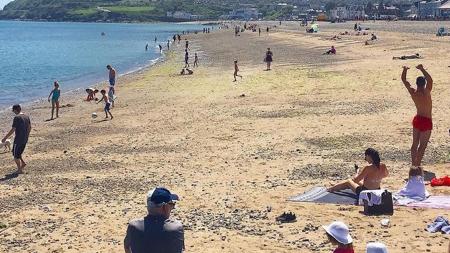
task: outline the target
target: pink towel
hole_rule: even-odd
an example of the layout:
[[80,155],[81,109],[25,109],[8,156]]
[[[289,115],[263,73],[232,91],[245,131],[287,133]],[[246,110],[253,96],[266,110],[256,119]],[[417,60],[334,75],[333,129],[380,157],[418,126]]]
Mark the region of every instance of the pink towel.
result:
[[443,209],[450,210],[450,196],[431,196],[426,199],[427,200],[413,202],[406,205],[409,207],[427,208],[438,209]]

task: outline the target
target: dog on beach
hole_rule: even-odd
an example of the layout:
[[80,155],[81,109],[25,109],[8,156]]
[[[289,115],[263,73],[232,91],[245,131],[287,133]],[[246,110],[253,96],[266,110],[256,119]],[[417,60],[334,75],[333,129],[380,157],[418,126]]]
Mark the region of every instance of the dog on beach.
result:
[[0,145],[1,148],[3,146],[5,148],[5,152],[6,150],[10,151],[11,149],[11,141],[12,140],[8,139],[4,142],[1,142]]

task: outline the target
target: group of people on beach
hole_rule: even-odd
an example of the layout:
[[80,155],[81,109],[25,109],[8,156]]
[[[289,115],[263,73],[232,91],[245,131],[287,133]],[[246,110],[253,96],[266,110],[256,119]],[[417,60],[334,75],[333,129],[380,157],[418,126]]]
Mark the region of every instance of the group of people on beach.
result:
[[[185,251],[185,241],[183,224],[179,221],[171,217],[171,213],[180,200],[179,196],[170,192],[167,188],[157,187],[150,190],[146,196],[146,202],[147,214],[145,217],[131,220],[128,224],[123,244],[125,253],[165,252],[168,253],[181,253]],[[335,221],[330,224],[322,226],[329,242],[336,247],[333,253],[354,253],[353,240],[347,225],[340,221]],[[366,253],[388,253],[386,245],[380,242],[369,242],[366,246]]]
[[98,89],[90,87],[85,90],[87,94],[86,100],[84,100],[88,102],[91,101],[95,101],[98,105],[98,103],[103,102],[105,103],[104,109],[105,115],[105,119],[109,119],[108,118],[112,119],[114,118],[111,112],[111,109],[114,108],[114,105],[116,97],[116,92],[115,88],[116,82],[116,70],[111,65],[107,65],[106,67],[108,71],[108,76],[109,86],[108,91],[107,93],[105,89],[100,90],[101,97],[100,100],[96,97],[96,95],[99,91]]
[[[29,116],[23,113],[22,108],[19,104],[12,105],[12,110],[15,115],[11,129],[4,137],[1,141],[1,143],[7,142],[14,133],[14,144],[12,150],[14,160],[17,166],[17,170],[13,174],[23,174],[26,163],[23,159],[22,155],[28,142],[28,140],[31,130],[31,122]],[[99,101],[96,97],[96,93],[98,93],[98,89],[92,88],[85,89],[88,94],[86,101],[97,101],[97,103],[103,102],[105,103],[104,110],[106,117],[113,119],[113,116],[110,111],[114,104],[116,76],[116,70],[110,65],[106,65],[109,72],[109,85],[110,83],[108,94],[104,88],[100,92],[102,96]],[[61,93],[59,81],[54,81],[52,89],[47,99],[52,105],[51,114],[51,118],[48,120],[52,120],[59,117],[60,101]]]
[[[124,252],[129,253],[154,252],[182,253],[185,249],[184,240],[184,231],[182,223],[171,218],[171,214],[180,198],[164,187],[157,187],[152,189],[147,193],[146,200],[147,215],[141,219],[136,219],[129,222],[124,240]],[[431,93],[433,86],[433,79],[424,66],[420,64],[415,67],[423,74],[416,78],[416,85],[414,89],[407,79],[407,73],[410,67],[404,66],[400,77],[416,108],[416,114],[412,121],[413,139],[410,151],[411,159],[410,176],[423,176],[422,160],[433,129],[432,114],[432,100]],[[390,175],[386,164],[381,162],[381,157],[378,151],[372,148],[367,148],[364,153],[364,159],[369,165],[361,169],[357,169],[354,177],[331,186],[326,190],[333,192],[350,189],[358,195],[365,190],[374,190],[381,189],[382,180]],[[31,123],[29,117],[23,113],[20,105],[13,105],[12,110],[15,115],[11,129],[1,141],[5,142],[10,136],[15,135],[13,150],[13,155],[18,174],[23,173],[26,164],[22,157],[31,131]],[[336,221],[323,227],[329,242],[336,246],[334,253],[354,253],[353,240],[347,225],[340,221]],[[110,109],[114,106],[116,78],[117,74],[115,69],[111,65],[107,65],[109,86],[108,92],[104,89],[100,90],[93,88],[86,89],[87,95],[86,101],[104,102],[105,117],[113,119]],[[54,119],[55,110],[57,119],[59,116],[59,101],[61,93],[59,82],[55,80],[54,87],[48,97],[48,101],[52,103],[51,119]],[[382,242],[371,242],[366,245],[366,253],[388,253],[387,248]],[[194,74],[189,68],[189,41],[185,40],[185,66],[180,74]],[[270,71],[273,60],[273,52],[268,47],[264,59],[267,66],[266,70]],[[236,77],[242,77],[239,73],[238,60],[234,59],[234,81],[237,81]],[[174,35],[172,40],[180,42],[180,35]],[[195,53],[194,68],[198,65],[197,53]],[[335,54],[334,45],[328,53]],[[101,95],[101,100],[95,96],[99,91]]]
[[[424,75],[416,78],[416,88],[413,88],[407,79],[407,72],[410,68],[404,65],[401,77],[402,81],[416,107],[416,114],[412,121],[412,135],[413,139],[410,151],[411,157],[411,166],[409,172],[409,178],[417,176],[423,176],[422,160],[431,135],[433,127],[432,118],[432,100],[431,93],[433,86],[433,79],[425,69],[421,63],[415,67]],[[381,158],[377,150],[370,148],[365,151],[365,159],[370,165],[365,167],[361,171],[357,171],[356,176],[352,178],[339,183],[327,189],[331,192],[350,189],[359,196],[362,191],[367,190],[376,190],[381,188],[381,183],[383,178],[387,177],[389,173],[385,164],[381,163]]]

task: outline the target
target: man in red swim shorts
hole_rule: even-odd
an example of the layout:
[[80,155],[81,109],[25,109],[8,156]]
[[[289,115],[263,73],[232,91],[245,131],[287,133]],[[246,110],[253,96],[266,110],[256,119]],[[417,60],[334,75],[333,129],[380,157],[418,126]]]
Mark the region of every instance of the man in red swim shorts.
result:
[[433,82],[432,78],[424,68],[422,64],[419,64],[416,68],[421,71],[424,76],[417,77],[416,81],[417,89],[412,88],[410,84],[406,79],[407,71],[410,67],[403,66],[403,70],[401,78],[415,105],[417,110],[417,114],[412,121],[413,129],[413,142],[411,148],[411,156],[412,166],[420,166],[423,156],[431,135],[431,131],[433,127],[432,120],[432,101],[431,94]]

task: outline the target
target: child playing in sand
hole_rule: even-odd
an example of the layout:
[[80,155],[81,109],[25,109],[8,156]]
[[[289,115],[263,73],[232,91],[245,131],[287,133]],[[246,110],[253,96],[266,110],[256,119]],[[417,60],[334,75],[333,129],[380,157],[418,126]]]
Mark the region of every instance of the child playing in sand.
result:
[[237,75],[238,76],[242,79],[242,76],[240,75],[238,75],[239,69],[238,64],[237,66],[238,61],[236,60],[234,60],[234,82],[238,81],[236,79]]
[[336,50],[334,46],[331,46],[331,49],[330,49],[326,52],[323,54],[329,54],[327,55],[332,54],[334,54],[332,55],[336,54]]
[[428,192],[425,187],[424,180],[423,176],[424,174],[422,167],[418,166],[420,167],[410,167],[409,174],[408,183],[407,181],[406,185],[395,195],[407,197],[411,199],[423,200],[430,196]]
[[329,240],[333,245],[337,245],[337,248],[332,252],[335,253],[354,253],[352,242],[352,238],[349,233],[349,229],[348,228],[343,222],[336,221],[327,226],[323,226],[326,232],[326,234]]
[[96,97],[96,93],[98,93],[98,89],[91,88],[87,88],[86,91],[88,95],[86,99],[87,102],[88,100],[88,102],[92,100],[99,100]]
[[104,89],[101,90],[102,97],[97,103],[97,104],[103,101],[105,102],[105,106],[104,109],[106,116],[105,118],[107,119],[108,118],[108,114],[110,115],[111,119],[113,119],[113,115],[111,114],[110,109],[111,104],[109,98]]
[[55,108],[56,106],[56,118],[60,117],[59,116],[59,101],[60,93],[59,84],[56,80],[54,83],[54,88],[50,93],[48,97],[48,101],[50,102],[50,96],[52,97],[51,99],[52,107],[51,116],[51,120],[55,119],[54,118],[54,114]]

